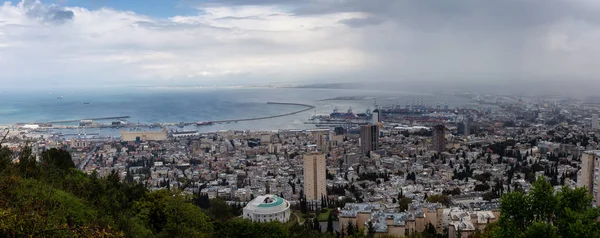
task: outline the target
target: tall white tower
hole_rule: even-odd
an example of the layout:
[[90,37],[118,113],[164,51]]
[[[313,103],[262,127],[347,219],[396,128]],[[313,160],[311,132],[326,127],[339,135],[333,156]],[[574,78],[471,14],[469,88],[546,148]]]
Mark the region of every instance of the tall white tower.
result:
[[592,123],[591,121],[592,128],[593,130],[597,130],[600,129],[599,115],[597,114],[593,114],[592,117]]
[[371,124],[377,125],[380,121],[381,123],[381,118],[379,109],[374,109],[372,113]]

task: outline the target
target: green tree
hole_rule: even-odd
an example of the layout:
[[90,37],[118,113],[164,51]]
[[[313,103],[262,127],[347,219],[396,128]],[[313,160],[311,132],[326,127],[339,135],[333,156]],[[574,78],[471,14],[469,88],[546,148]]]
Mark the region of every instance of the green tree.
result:
[[208,218],[201,210],[201,209],[186,201],[184,197],[178,194],[172,194],[165,190],[160,190],[155,192],[149,193],[142,199],[134,204],[133,209],[137,217],[151,230],[153,234],[163,237],[208,237],[212,233],[213,227]]
[[320,223],[319,222],[317,218],[318,217],[314,217],[312,221],[312,226],[313,230],[317,231],[321,231]]
[[532,185],[533,189],[529,193],[530,210],[533,216],[533,219],[545,222],[549,222],[552,217],[557,203],[553,187],[545,179],[545,178],[540,176]]
[[1,147],[0,150],[0,173],[7,170],[12,164],[12,152],[6,147]]
[[437,236],[437,232],[436,229],[434,225],[430,223],[429,223],[425,226],[425,230],[422,232],[422,236],[425,237],[435,237]]
[[270,183],[267,181],[265,185],[266,194],[270,194]]
[[512,192],[503,195],[501,199],[501,214],[497,223],[490,232],[487,228],[483,235],[492,233],[492,237],[539,237],[544,234],[542,237],[600,237],[600,224],[597,219],[600,217],[600,211],[596,208],[591,207],[591,197],[587,194],[587,190],[584,188],[573,189],[566,187],[561,188],[555,195],[552,186],[541,176],[531,185],[533,186],[529,194],[525,194],[521,192]]
[[[226,238],[233,238],[254,237],[258,238],[275,237],[290,237],[292,232],[307,235],[313,233],[305,232],[304,228],[297,225],[292,225],[292,227],[287,227],[282,223],[275,221],[263,223],[259,222],[253,222],[247,219],[235,218],[225,222],[217,222],[215,225],[215,231],[213,237]],[[309,235],[304,237],[310,237]]]
[[375,231],[374,224],[370,220],[367,224],[367,237],[369,238],[373,238],[375,235]]
[[434,203],[440,203],[446,206],[449,206],[451,202],[450,198],[446,195],[440,194],[434,194],[436,195],[431,195],[426,198],[427,202]]
[[73,168],[75,168],[75,165],[69,152],[65,151],[61,149],[61,150],[54,148],[51,149],[42,153],[41,158],[41,162],[47,166],[55,168],[64,171]]
[[403,212],[408,210],[409,206],[412,202],[412,199],[406,197],[402,197],[404,198],[399,199],[398,203],[400,212]]
[[330,212],[327,220],[327,232],[332,234],[334,229],[333,228],[333,216]]
[[211,219],[215,221],[224,221],[228,220],[233,217],[233,210],[231,206],[227,204],[224,200],[217,198],[215,199],[211,199],[210,202],[210,207],[207,211],[208,214]]
[[524,233],[524,237],[529,238],[536,238],[540,237],[551,238],[556,238],[560,237],[558,236],[556,228],[552,225],[547,223],[541,222],[536,222],[527,227],[527,228]]
[[357,227],[355,227],[353,223],[349,221],[346,226],[346,233],[348,236],[352,236],[356,233]]
[[33,155],[30,147],[26,145],[26,147],[22,149],[19,155],[19,160],[18,167],[20,175],[24,177],[25,178],[37,178],[39,174],[39,167],[36,161],[35,155]]

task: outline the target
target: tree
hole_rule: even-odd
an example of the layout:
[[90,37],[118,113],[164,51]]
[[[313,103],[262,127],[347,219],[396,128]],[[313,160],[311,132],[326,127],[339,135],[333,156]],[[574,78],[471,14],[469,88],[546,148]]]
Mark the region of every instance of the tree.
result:
[[51,149],[42,153],[41,158],[41,162],[46,165],[49,166],[53,167],[60,170],[67,170],[71,168],[75,168],[75,165],[72,160],[71,156],[68,152],[61,149],[61,150],[54,148]]
[[453,237],[458,238],[462,238],[462,231],[459,225],[455,226],[456,229],[455,230],[455,236]]
[[224,221],[228,220],[233,217],[233,211],[232,207],[227,204],[224,200],[217,198],[215,199],[211,199],[210,202],[210,207],[207,211],[207,213],[212,220],[217,221]]
[[434,225],[430,223],[429,223],[425,226],[425,230],[422,232],[422,236],[425,237],[435,237],[437,236],[437,232],[436,229]]
[[312,221],[313,225],[312,226],[313,230],[320,231],[321,231],[321,228],[318,220],[317,217],[314,217]]
[[546,181],[544,177],[541,176],[532,184],[533,188],[529,194],[530,208],[533,213],[533,219],[545,222],[549,222],[553,214],[557,203],[553,187]]
[[199,192],[196,194],[192,201],[193,203],[202,209],[209,209],[211,206],[210,201],[207,194],[203,194]]
[[28,145],[26,147],[22,149],[19,155],[19,159],[18,168],[20,175],[24,177],[25,178],[37,178],[39,174],[39,167],[36,161],[35,155],[32,154],[31,149]]
[[213,228],[207,216],[197,207],[185,201],[183,197],[179,195],[172,196],[167,190],[160,190],[148,194],[140,201],[134,203],[133,210],[137,217],[145,226],[150,228],[153,234],[160,234],[161,236],[176,237],[186,236],[187,237],[206,237],[211,233]]
[[403,212],[408,210],[409,206],[412,202],[412,199],[406,197],[402,197],[398,202],[400,212]]
[[328,217],[327,224],[327,232],[329,233],[333,233],[333,216],[330,212]]
[[494,192],[490,191],[486,192],[482,194],[482,198],[487,201],[490,201],[496,198],[498,198]]
[[349,221],[346,226],[346,234],[349,236],[353,236],[355,234],[356,230],[356,229],[353,223]]
[[503,195],[501,199],[501,214],[496,226],[489,232],[495,237],[539,237],[542,233],[544,237],[597,237],[600,232],[600,224],[596,220],[600,215],[600,211],[596,208],[591,207],[591,197],[587,195],[587,192],[585,188],[572,189],[566,186],[562,188],[555,195],[551,186],[541,175],[533,184],[529,194],[521,192],[511,192]]
[[428,202],[433,203],[440,203],[446,206],[449,206],[451,202],[449,197],[447,195],[439,194],[434,194],[436,195],[427,196],[429,197],[425,200]]
[[536,222],[527,227],[527,228],[524,233],[525,238],[526,237],[538,237],[553,238],[557,238],[560,236],[558,236],[556,228],[552,225],[547,223],[541,222]]
[[12,152],[6,147],[1,147],[0,150],[0,173],[8,169],[12,164],[12,160],[11,155],[12,157]]
[[264,193],[269,194],[270,194],[270,183],[267,181],[265,185],[266,192]]
[[367,224],[367,237],[369,238],[373,238],[375,235],[375,231],[374,224],[370,220]]

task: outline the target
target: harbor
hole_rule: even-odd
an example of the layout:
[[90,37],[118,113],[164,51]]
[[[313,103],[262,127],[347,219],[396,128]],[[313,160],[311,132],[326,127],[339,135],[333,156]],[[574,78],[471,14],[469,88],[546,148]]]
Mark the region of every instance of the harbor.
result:
[[[297,114],[311,110],[315,108],[313,105],[296,103],[280,102],[267,102],[266,105],[278,105],[302,107],[302,109],[296,110],[291,112],[268,116],[230,119],[196,122],[178,122],[156,123],[133,123],[126,120],[132,118],[129,116],[101,117],[97,118],[88,118],[76,120],[65,120],[44,122],[22,123],[17,123],[17,126],[32,130],[38,130],[42,131],[46,129],[79,129],[83,127],[88,128],[158,128],[174,126],[180,127],[189,126],[205,126],[217,124],[222,124],[243,122],[250,121],[264,120],[288,116]],[[70,123],[78,123],[78,125],[64,125]],[[108,121],[112,121],[111,123],[97,122],[100,121]],[[63,124],[61,125],[54,125],[56,124]]]

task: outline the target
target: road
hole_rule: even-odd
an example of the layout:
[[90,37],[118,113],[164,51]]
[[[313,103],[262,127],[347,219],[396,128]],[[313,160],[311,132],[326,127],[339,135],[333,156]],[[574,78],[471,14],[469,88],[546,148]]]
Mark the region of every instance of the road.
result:
[[79,170],[83,170],[85,167],[89,162],[94,155],[99,149],[102,145],[103,147],[103,143],[96,143],[96,144],[93,149],[89,152],[86,158],[83,162],[84,163],[80,163],[78,167]]

